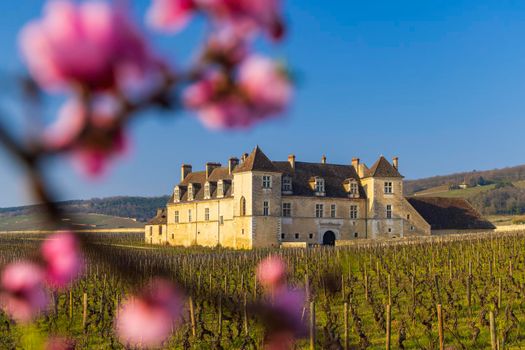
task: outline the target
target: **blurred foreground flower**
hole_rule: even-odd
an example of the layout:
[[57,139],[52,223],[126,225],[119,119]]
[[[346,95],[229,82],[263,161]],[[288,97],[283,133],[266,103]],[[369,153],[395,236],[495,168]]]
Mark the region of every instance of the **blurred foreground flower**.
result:
[[43,88],[53,89],[76,86],[97,90],[111,88],[118,84],[129,70],[146,71],[154,61],[146,42],[134,24],[129,18],[122,7],[114,7],[103,1],[91,1],[78,4],[67,0],[57,0],[48,2],[41,20],[31,22],[21,31],[20,42],[22,52],[31,73]]
[[285,286],[286,280],[286,266],[283,260],[278,256],[273,255],[266,258],[260,262],[257,268],[257,277],[261,285],[271,290],[279,289]]
[[281,13],[281,0],[275,0],[165,0],[154,0],[152,5],[148,13],[148,21],[152,27],[162,30],[169,31],[177,31],[185,27],[193,15],[200,11],[211,18],[212,22],[220,26],[234,28],[245,35],[260,31],[265,33],[275,40],[282,39],[284,32],[284,26]]
[[2,290],[0,294],[0,304],[3,310],[12,318],[17,321],[24,323],[29,322],[48,306],[48,297],[44,288],[44,271],[37,265],[33,263],[23,261],[21,262],[11,263],[4,268],[1,278],[1,284]]
[[200,81],[190,86],[185,93],[185,103],[188,108],[196,110],[201,121],[207,126],[214,129],[248,127],[259,121],[281,114],[286,108],[292,96],[292,88],[289,80],[285,73],[277,63],[269,59],[259,56],[251,56],[242,62],[239,68],[238,77],[233,86],[225,74],[217,71],[212,71]]
[[115,321],[115,329],[119,339],[125,345],[134,347],[147,348],[158,347],[169,337],[173,329],[180,324],[183,301],[181,295],[174,285],[167,281],[162,279],[154,279],[144,290],[141,295],[133,296],[126,300],[122,305]]
[[81,272],[83,265],[83,260],[77,240],[73,233],[68,231],[62,231],[50,236],[43,244],[41,248],[42,255],[46,265],[46,278],[48,283],[52,286],[58,288],[63,288],[67,286],[78,277]]
[[73,350],[76,348],[75,343],[73,340],[67,338],[59,337],[50,337],[46,342],[44,346],[44,350]]

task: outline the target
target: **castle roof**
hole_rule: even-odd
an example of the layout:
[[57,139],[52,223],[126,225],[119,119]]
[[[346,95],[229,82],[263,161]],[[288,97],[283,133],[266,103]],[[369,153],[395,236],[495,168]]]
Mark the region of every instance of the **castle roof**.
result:
[[471,206],[467,200],[460,198],[428,197],[408,197],[407,200],[425,220],[431,225],[431,229],[436,230],[444,230],[448,229],[452,230],[469,229],[492,229],[496,228],[493,224],[483,218],[477,210]]
[[394,167],[387,161],[385,157],[381,156],[373,165],[368,171],[365,177],[403,177],[398,171],[395,167]]
[[[348,198],[348,194],[345,190],[344,185],[345,181],[351,178],[356,180],[360,185],[359,177],[354,168],[350,165],[345,165],[299,162],[295,162],[295,166],[293,169],[288,161],[274,161],[273,166],[285,175],[292,177],[293,195],[304,196],[315,196],[315,191],[310,187],[309,183],[312,177],[320,177],[324,179],[325,183],[325,193],[327,197],[333,197]],[[364,190],[360,186],[360,197],[365,198]]]
[[166,208],[161,208],[163,209],[158,209],[157,212],[156,216],[149,221],[148,221],[146,225],[162,225],[167,223]]
[[235,168],[234,172],[236,173],[250,171],[260,171],[275,172],[279,172],[275,167],[271,160],[266,156],[258,146],[256,146],[249,156],[245,160],[242,164]]

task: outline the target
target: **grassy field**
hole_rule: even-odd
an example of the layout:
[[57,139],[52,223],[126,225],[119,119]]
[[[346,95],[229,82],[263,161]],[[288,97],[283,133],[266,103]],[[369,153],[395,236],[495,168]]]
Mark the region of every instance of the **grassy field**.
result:
[[448,190],[448,186],[440,186],[436,188],[430,189],[425,190],[414,194],[416,196],[430,196],[441,197],[464,198],[468,198],[482,192],[489,191],[495,188],[496,184],[491,184],[491,185],[471,187],[472,188]]
[[[54,305],[47,314],[39,319],[31,331],[40,335],[53,334],[67,335],[75,340],[77,349],[124,349],[113,334],[112,320],[117,306],[127,293],[160,270],[166,272],[193,298],[195,326],[190,323],[191,310],[186,306],[184,322],[164,345],[162,349],[262,349],[267,324],[255,305],[272,301],[255,282],[254,272],[258,262],[269,254],[278,254],[287,262],[290,287],[303,289],[315,304],[314,349],[342,349],[345,341],[345,326],[348,331],[349,349],[384,349],[387,322],[386,305],[391,304],[391,343],[393,349],[439,349],[437,305],[442,305],[443,315],[444,348],[449,349],[490,349],[489,313],[494,312],[497,338],[501,349],[525,349],[525,232],[511,234],[484,235],[468,235],[409,241],[398,240],[386,242],[361,241],[353,247],[275,250],[234,251],[223,249],[155,247],[143,245],[141,235],[101,235],[84,251],[89,259],[85,276],[70,289],[56,293]],[[42,236],[0,235],[0,265],[34,251]],[[24,338],[22,328],[11,324],[0,312],[0,349],[23,348]],[[297,339],[296,349],[309,349],[308,333],[305,338]],[[88,300],[84,324],[83,301],[84,292]],[[303,319],[309,320],[309,308],[306,302]]]
[[[72,214],[61,219],[77,229],[102,229],[125,228],[137,228],[144,227],[144,223],[138,222],[131,219],[98,214]],[[38,214],[26,214],[28,215],[8,216],[0,216],[0,231],[43,230],[51,229],[53,228],[45,218]]]

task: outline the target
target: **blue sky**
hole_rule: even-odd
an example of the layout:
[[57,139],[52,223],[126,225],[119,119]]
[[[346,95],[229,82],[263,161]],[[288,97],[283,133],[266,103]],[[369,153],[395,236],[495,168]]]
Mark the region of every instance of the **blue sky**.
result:
[[[401,172],[409,179],[476,169],[488,169],[525,163],[523,149],[525,145],[525,2],[517,0],[398,1],[386,0],[363,1],[289,0],[286,4],[286,14],[290,25],[288,38],[282,46],[260,45],[265,52],[288,61],[299,77],[295,100],[285,118],[266,123],[246,132],[215,132],[204,129],[192,115],[171,116],[149,113],[131,126],[133,153],[118,161],[105,179],[96,182],[86,181],[72,170],[67,160],[57,160],[48,166],[50,178],[60,184],[59,192],[62,199],[88,198],[115,195],[159,195],[169,193],[179,178],[181,162],[192,163],[198,170],[207,161],[226,161],[228,157],[250,151],[257,143],[272,159],[285,159],[289,153],[295,153],[298,160],[318,161],[324,152],[331,163],[349,163],[355,155],[370,165],[382,154],[389,158],[399,155]],[[25,0],[21,2],[0,1],[0,71],[3,76],[24,72],[17,52],[16,35],[23,24],[40,13],[42,0]],[[0,150],[0,207],[29,203],[31,199],[25,190],[23,173]],[[202,27],[197,23],[177,37],[161,37],[155,41],[158,48],[180,64],[185,64],[202,33]],[[13,93],[7,80],[2,78],[0,93],[5,103]],[[138,16],[143,12],[149,1],[133,1]],[[13,126],[21,125],[14,111],[6,120]],[[51,103],[47,114],[51,114],[57,103]],[[14,108],[7,102],[7,112]]]

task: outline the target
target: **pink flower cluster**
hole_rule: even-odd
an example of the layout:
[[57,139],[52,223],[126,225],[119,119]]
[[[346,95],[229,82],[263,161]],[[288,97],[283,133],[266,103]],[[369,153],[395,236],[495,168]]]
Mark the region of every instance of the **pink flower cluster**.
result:
[[284,32],[284,27],[281,15],[281,0],[154,0],[153,5],[150,9],[148,15],[148,20],[151,25],[156,28],[167,31],[177,31],[185,27],[194,14],[200,12],[210,17],[215,24],[221,27],[228,27],[235,28],[235,30],[249,34],[256,31],[261,31],[269,35],[272,39],[277,40],[282,39]]
[[231,78],[222,71],[214,70],[207,74],[203,79],[192,85],[185,92],[185,103],[188,108],[196,110],[201,121],[207,126],[214,129],[248,127],[259,121],[263,120],[269,117],[278,115],[284,111],[292,95],[292,90],[290,82],[286,74],[277,63],[261,56],[250,56],[241,63],[235,81],[231,82]]
[[46,290],[46,283],[53,288],[63,288],[77,278],[81,271],[83,260],[75,237],[72,232],[64,231],[53,235],[42,245],[41,252],[44,263],[42,267],[35,263],[24,261],[12,263],[6,266],[2,272],[1,279],[0,305],[4,311],[14,319],[24,323],[29,321],[46,309],[48,302],[48,296]]
[[53,89],[78,86],[83,88],[97,90],[114,88],[124,78],[124,74],[130,70],[145,71],[155,62],[143,37],[127,15],[122,7],[115,8],[103,1],[91,1],[79,4],[64,0],[55,0],[47,3],[42,19],[30,23],[21,31],[20,42],[23,55],[32,74],[43,87]]
[[256,274],[260,283],[267,291],[271,293],[272,303],[267,306],[274,314],[279,315],[281,327],[268,334],[265,344],[265,349],[272,350],[276,350],[293,349],[294,341],[297,337],[303,337],[306,333],[306,326],[302,318],[302,313],[305,302],[305,295],[303,291],[291,289],[287,286],[286,277],[286,266],[283,260],[277,256],[270,256],[260,262],[257,268]]
[[181,320],[182,304],[183,306],[182,296],[174,285],[167,281],[162,279],[153,279],[145,289],[141,295],[131,297],[124,302],[121,307],[115,321],[115,330],[121,342],[128,346],[143,348],[159,347],[169,336],[174,328],[178,326]]

